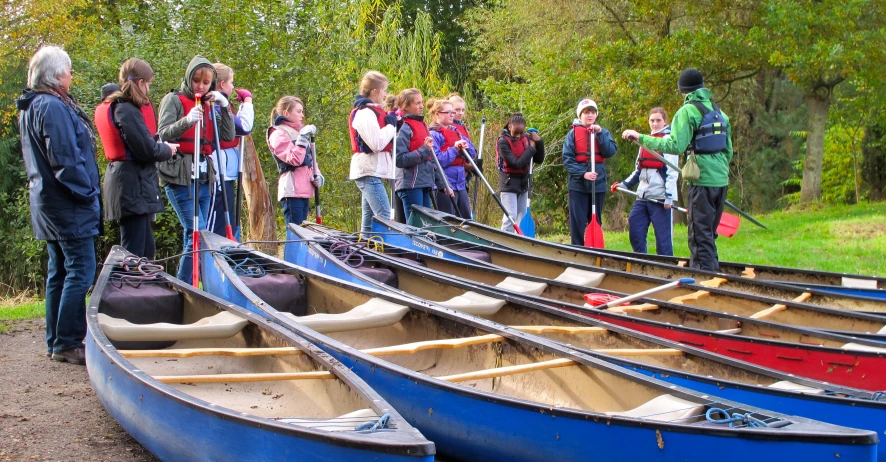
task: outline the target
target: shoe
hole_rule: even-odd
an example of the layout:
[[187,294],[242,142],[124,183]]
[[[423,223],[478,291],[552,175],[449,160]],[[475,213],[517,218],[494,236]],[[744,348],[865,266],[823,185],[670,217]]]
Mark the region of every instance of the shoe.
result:
[[85,353],[84,349],[80,348],[76,348],[64,351],[52,354],[52,360],[62,362],[68,362],[74,364],[81,365],[85,365]]

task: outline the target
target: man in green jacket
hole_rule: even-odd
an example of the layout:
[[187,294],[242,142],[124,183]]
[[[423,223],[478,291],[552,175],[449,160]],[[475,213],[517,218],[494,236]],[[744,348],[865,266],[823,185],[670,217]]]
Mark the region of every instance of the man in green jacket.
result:
[[684,96],[684,104],[676,113],[673,118],[670,137],[658,138],[641,134],[633,130],[623,131],[623,138],[629,140],[638,140],[639,144],[648,149],[663,153],[679,155],[689,149],[695,151],[697,163],[700,170],[700,179],[690,182],[687,198],[687,207],[689,211],[688,242],[691,253],[690,267],[715,271],[719,271],[718,256],[715,243],[716,231],[722,215],[727,192],[729,167],[733,154],[731,135],[731,126],[727,116],[719,110],[719,120],[725,127],[725,138],[722,149],[715,152],[701,152],[696,148],[697,136],[702,125],[703,113],[695,104],[701,103],[708,111],[716,112],[719,108],[711,101],[712,93],[704,87],[703,76],[698,70],[690,68],[682,72],[678,81],[678,88]]

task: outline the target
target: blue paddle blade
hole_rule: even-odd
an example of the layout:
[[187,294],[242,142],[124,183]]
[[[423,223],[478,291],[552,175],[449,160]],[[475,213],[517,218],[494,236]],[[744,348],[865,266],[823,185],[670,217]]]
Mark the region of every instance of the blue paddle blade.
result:
[[520,229],[522,230],[525,236],[535,238],[536,234],[534,221],[531,215],[531,206],[527,206],[526,213],[519,224]]

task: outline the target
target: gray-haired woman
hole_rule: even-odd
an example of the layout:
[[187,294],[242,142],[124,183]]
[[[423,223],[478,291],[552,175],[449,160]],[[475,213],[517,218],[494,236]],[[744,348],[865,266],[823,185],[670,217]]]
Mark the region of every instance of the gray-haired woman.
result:
[[77,104],[69,92],[73,74],[70,57],[60,47],[44,46],[29,61],[27,88],[17,100],[22,148],[29,184],[31,219],[36,239],[46,240],[49,257],[46,291],[46,325],[47,355],[57,361],[85,364],[85,357],[82,342],[86,334],[85,294],[95,278],[96,260],[93,238],[100,233],[101,217],[99,172],[95,157],[95,140],[90,118]]

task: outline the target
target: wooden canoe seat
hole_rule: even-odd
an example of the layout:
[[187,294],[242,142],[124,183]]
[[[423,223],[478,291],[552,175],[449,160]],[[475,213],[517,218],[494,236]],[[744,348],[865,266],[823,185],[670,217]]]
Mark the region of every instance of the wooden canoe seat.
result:
[[715,333],[736,335],[741,333],[742,332],[742,328],[741,327],[737,327],[735,328],[719,330],[714,331]]
[[278,421],[304,427],[333,432],[350,431],[354,431],[355,427],[363,423],[377,421],[379,417],[376,412],[371,409],[363,409],[336,417],[328,419],[292,418],[284,418],[278,419]]
[[[650,304],[646,303],[646,304],[635,305],[621,306],[616,306],[605,310],[608,312],[623,314],[626,313],[651,311],[659,309],[658,305]],[[584,307],[589,308],[595,308],[589,304],[585,304]]]
[[641,418],[641,419],[668,422],[675,421],[681,423],[689,423],[696,419],[703,418],[705,411],[705,406],[697,403],[673,396],[669,394],[664,394],[649,401],[636,408],[627,411],[615,412],[606,412],[605,415]]
[[711,279],[699,282],[698,284],[707,287],[718,288],[724,283],[728,280],[724,278],[715,277]]
[[777,304],[773,306],[762,310],[752,314],[749,317],[753,319],[761,319],[772,315],[776,313],[787,309],[787,306],[782,304]]
[[463,294],[446,301],[437,302],[442,306],[477,316],[488,316],[497,313],[506,302],[505,300],[498,299],[486,296],[472,291],[468,291]]
[[587,287],[597,287],[605,277],[605,273],[600,273],[583,270],[572,267],[568,267],[565,271],[554,279],[554,280],[575,285],[579,285]]
[[409,307],[393,303],[374,297],[367,302],[354,308],[347,312],[338,314],[321,313],[300,317],[287,313],[281,313],[294,321],[321,333],[341,332],[390,326],[399,322],[405,314],[409,311]]
[[794,391],[800,392],[806,394],[822,394],[826,391],[824,390],[799,384],[785,380],[771,384],[767,387],[771,388]]
[[848,343],[840,347],[844,350],[857,351],[871,352],[882,353],[886,353],[886,348],[864,345],[853,343]]
[[865,289],[878,289],[878,281],[874,280],[862,279],[846,277],[841,277],[841,284],[843,287]]
[[236,335],[250,322],[230,312],[219,312],[218,314],[204,318],[192,324],[172,324],[168,323],[134,324],[125,320],[111,317],[102,313],[98,313],[98,320],[103,331],[110,340],[119,341],[168,341],[227,338]]
[[513,292],[536,296],[541,295],[547,287],[547,283],[541,283],[519,279],[514,277],[507,277],[495,286]]

